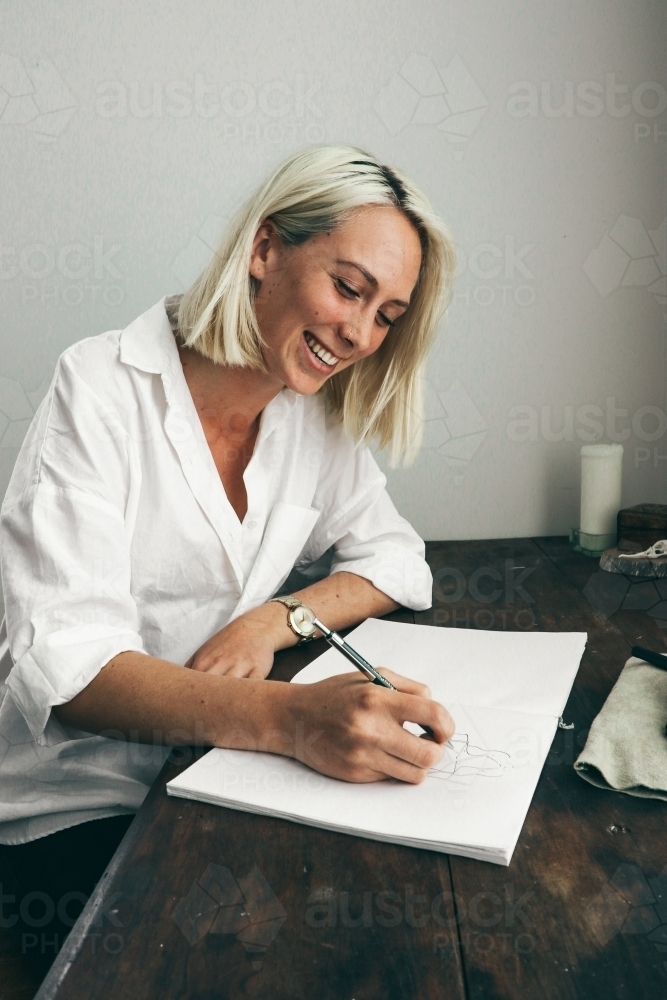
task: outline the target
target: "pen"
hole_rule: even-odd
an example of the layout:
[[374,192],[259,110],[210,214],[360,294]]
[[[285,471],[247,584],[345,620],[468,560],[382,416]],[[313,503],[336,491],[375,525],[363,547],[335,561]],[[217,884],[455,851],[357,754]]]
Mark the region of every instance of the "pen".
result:
[[633,646],[631,651],[633,656],[644,660],[648,663],[663,670],[667,670],[667,655],[639,646]]
[[[314,616],[313,624],[322,634],[324,638],[331,646],[335,648],[362,672],[374,683],[394,691],[398,690],[388,680],[367,661],[337,633],[331,630]],[[420,725],[426,735],[434,739],[434,734],[431,728],[425,725]]]
[[314,616],[313,624],[320,631],[327,642],[341,653],[374,683],[393,690],[398,690],[355,650],[343,640],[339,634],[331,630]]

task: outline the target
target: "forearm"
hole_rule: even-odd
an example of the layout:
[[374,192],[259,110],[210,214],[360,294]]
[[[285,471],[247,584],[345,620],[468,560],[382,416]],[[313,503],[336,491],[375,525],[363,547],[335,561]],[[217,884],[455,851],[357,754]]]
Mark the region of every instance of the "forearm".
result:
[[[443,745],[455,729],[446,709],[431,700],[426,687],[387,671],[396,691],[376,688],[353,670],[315,684],[292,684],[223,676],[189,670],[172,663],[135,652],[124,652],[109,662],[89,685],[67,704],[53,708],[58,719],[64,724],[112,738],[166,745],[201,745],[270,752],[292,756],[327,775],[351,781],[373,781],[388,777],[414,782],[422,781],[430,768],[442,757]],[[432,730],[436,742],[420,739],[402,728],[406,718]]]
[[68,703],[54,708],[54,713],[61,723],[89,732],[117,737],[122,733],[128,740],[169,745],[202,745],[271,750],[284,747],[287,709],[289,700],[289,684],[214,675],[189,670],[168,661],[130,651],[120,654],[110,661],[87,687]]
[[[246,613],[211,638],[186,664],[196,669],[186,669],[168,661],[133,652],[121,653],[103,668],[91,684],[67,704],[54,709],[57,718],[65,724],[88,732],[121,734],[133,740],[185,744],[271,749],[286,753],[284,732],[289,729],[289,707],[293,699],[288,685],[278,682],[267,683],[243,667],[233,677],[228,670],[209,670],[220,660],[221,646],[249,654],[259,650],[266,663],[260,673],[265,677],[271,665],[273,652],[294,645],[298,639],[288,626],[285,607],[272,601]],[[341,629],[370,617],[382,616],[398,605],[363,577],[342,571],[295,593],[332,629]]]
[[[340,572],[331,575],[304,589],[294,592],[294,596],[312,609],[320,620],[330,628],[337,630],[345,628],[371,617],[380,617],[398,608],[398,604],[377,588],[367,579],[349,572]],[[295,643],[297,639],[286,626],[283,643],[275,647],[279,649]]]
[[[294,596],[311,608],[322,622],[334,630],[346,628],[370,617],[379,617],[396,609],[399,605],[378,589],[368,580],[352,573],[340,571],[306,588],[293,592]],[[272,653],[295,645],[299,639],[287,624],[287,612],[283,605],[272,600],[245,613],[228,625],[202,646],[186,665],[206,670],[215,660],[219,652],[218,637],[234,635],[235,648],[249,647],[259,640],[269,646]],[[202,657],[202,653],[208,654],[208,659]]]

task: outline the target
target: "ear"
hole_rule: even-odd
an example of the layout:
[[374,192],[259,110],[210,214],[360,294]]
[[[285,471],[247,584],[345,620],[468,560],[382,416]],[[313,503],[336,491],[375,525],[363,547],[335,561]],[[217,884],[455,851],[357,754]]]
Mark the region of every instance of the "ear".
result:
[[266,276],[269,271],[275,268],[278,254],[278,238],[274,227],[271,222],[265,220],[259,227],[253,241],[249,267],[249,271],[251,276],[261,282]]

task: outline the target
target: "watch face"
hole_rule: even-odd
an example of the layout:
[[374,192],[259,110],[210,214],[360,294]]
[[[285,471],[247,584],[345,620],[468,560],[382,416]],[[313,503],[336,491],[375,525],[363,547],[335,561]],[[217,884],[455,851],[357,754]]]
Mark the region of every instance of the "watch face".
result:
[[301,605],[290,612],[290,617],[295,628],[302,636],[310,636],[315,630],[313,623],[314,615],[310,608]]

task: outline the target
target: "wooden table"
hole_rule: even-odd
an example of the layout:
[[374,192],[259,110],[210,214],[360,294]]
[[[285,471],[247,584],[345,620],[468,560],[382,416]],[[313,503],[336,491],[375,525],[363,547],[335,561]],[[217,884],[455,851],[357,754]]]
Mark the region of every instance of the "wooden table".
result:
[[[596,612],[583,594],[598,568],[594,560],[570,552],[563,538],[431,543],[427,553],[435,578],[433,609],[423,613],[398,612],[397,619],[447,627],[588,631],[588,645],[564,716],[575,729],[558,731],[509,868],[443,854],[389,845],[168,797],[163,786],[192,760],[192,750],[177,751],[161,773],[37,997],[41,1000],[157,1000],[219,1000],[250,997],[266,1000],[433,1000],[447,998],[564,1000],[568,998],[655,998],[667,996],[667,803],[598,790],[578,777],[571,766],[629,653],[629,645],[641,635],[645,644],[664,650],[667,633],[644,611]],[[280,654],[272,676],[283,681],[324,650],[321,642]],[[232,906],[240,888],[244,890],[245,906]]]

